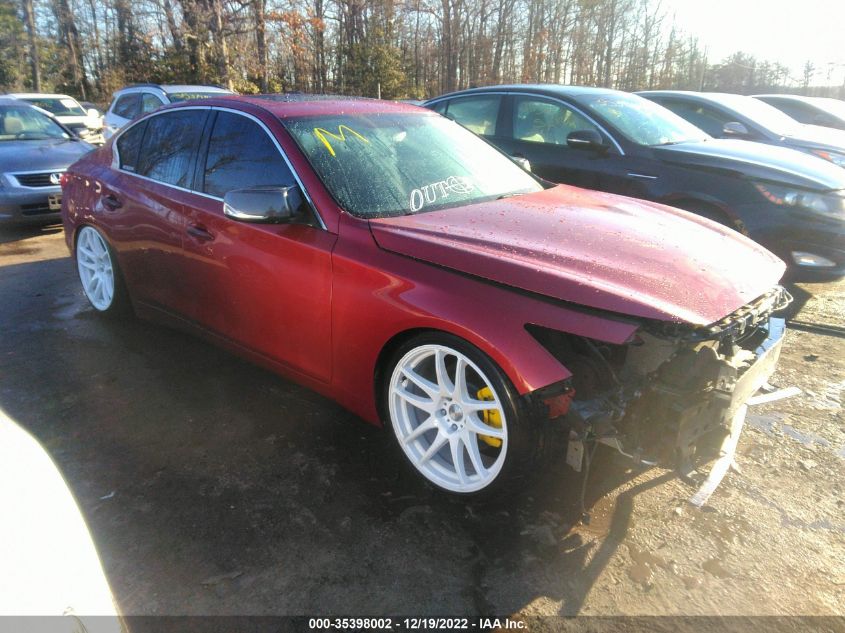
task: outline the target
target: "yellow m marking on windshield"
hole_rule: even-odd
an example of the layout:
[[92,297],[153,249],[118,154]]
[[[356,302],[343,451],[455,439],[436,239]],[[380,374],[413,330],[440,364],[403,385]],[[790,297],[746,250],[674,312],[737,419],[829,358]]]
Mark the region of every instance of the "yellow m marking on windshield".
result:
[[331,132],[323,128],[314,128],[313,133],[326,147],[332,156],[337,156],[328,138],[329,137],[338,141],[345,142],[347,138],[344,132],[345,129],[349,134],[353,135],[365,143],[370,143],[367,139],[359,133],[345,125],[339,125],[337,134]]

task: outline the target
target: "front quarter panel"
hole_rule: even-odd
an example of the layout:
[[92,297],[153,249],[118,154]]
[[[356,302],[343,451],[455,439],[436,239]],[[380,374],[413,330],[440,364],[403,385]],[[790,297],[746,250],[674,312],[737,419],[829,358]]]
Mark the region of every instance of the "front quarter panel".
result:
[[344,214],[341,219],[340,239],[334,252],[333,328],[334,354],[333,390],[336,398],[344,405],[369,421],[378,424],[377,398],[380,388],[374,382],[381,353],[397,336],[421,330],[439,330],[462,337],[493,358],[522,395],[569,378],[572,374],[526,331],[525,324],[533,324],[616,343],[624,343],[637,328],[635,323],[572,309],[462,274],[379,249],[373,239],[367,222]]

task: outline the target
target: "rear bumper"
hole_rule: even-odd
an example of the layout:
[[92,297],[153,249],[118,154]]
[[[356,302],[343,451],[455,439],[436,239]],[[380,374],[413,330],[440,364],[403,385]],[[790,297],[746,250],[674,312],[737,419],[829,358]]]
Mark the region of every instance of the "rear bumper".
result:
[[40,224],[60,221],[60,209],[58,203],[61,199],[61,187],[53,186],[23,191],[9,190],[0,191],[0,224]]

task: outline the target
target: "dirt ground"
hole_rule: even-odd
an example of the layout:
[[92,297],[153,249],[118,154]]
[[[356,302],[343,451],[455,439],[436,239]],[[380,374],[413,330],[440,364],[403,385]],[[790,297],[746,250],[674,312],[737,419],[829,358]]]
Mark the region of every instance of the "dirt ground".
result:
[[59,228],[0,233],[0,409],[39,440],[63,472],[88,523],[119,608],[124,614],[414,614],[845,615],[845,284],[807,284],[795,288],[797,329],[790,330],[773,385],[802,389],[797,397],[751,408],[739,449],[740,473],[730,472],[707,506],[699,511],[686,502],[695,490],[662,469],[638,470],[609,451],[598,456],[587,499],[593,522],[580,526],[576,504],[579,476],[561,464],[512,504],[480,504],[443,499],[404,474],[384,435],[323,398],[186,335],[134,320],[111,322],[98,318],[83,297]]

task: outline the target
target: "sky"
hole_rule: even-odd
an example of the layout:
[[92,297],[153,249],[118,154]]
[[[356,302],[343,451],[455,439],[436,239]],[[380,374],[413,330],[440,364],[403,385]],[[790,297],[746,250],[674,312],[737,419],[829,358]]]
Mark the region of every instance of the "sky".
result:
[[842,83],[845,72],[845,0],[663,0],[662,5],[671,17],[674,12],[677,26],[689,34],[697,36],[702,46],[707,46],[711,63],[720,61],[735,51],[740,50],[761,59],[781,62],[791,68],[796,78],[801,76],[806,61],[812,61],[819,71],[813,83],[826,84],[829,61],[837,62],[830,80],[835,84]]

